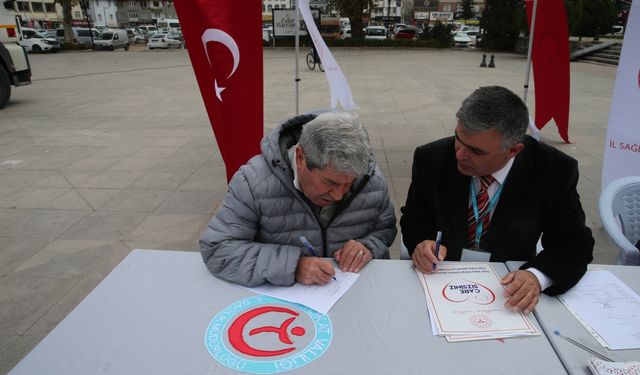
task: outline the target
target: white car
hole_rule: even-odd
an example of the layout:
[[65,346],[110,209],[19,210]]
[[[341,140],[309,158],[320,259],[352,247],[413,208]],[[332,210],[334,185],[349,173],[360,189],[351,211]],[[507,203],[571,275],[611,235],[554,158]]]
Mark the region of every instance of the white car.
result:
[[40,52],[55,52],[58,48],[58,41],[54,38],[48,38],[38,32],[34,29],[26,28],[22,28],[22,40],[17,43],[25,48],[27,52],[39,53]]
[[466,33],[461,31],[458,31],[453,34],[453,40],[454,46],[464,47],[468,47],[471,43],[471,39]]
[[181,41],[174,39],[170,38],[167,34],[159,33],[155,34],[149,38],[147,45],[149,49],[162,48],[162,49],[175,48],[182,48],[183,45]]
[[370,40],[383,40],[387,39],[387,33],[385,28],[381,26],[367,26],[369,27],[365,27],[364,31],[365,35],[365,39]]

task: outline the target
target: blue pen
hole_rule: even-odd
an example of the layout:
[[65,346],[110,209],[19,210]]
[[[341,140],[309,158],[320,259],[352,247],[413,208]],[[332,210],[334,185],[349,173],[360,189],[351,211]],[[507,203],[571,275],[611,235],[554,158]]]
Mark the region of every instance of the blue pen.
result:
[[[313,256],[317,257],[317,255],[314,250],[312,245],[310,243],[306,238],[305,236],[299,236],[300,240],[307,249],[311,254]],[[337,280],[334,275],[333,280]]]
[[[442,232],[440,231],[438,231],[436,237],[435,250],[435,254],[436,258],[438,258],[439,252],[439,248],[441,243],[442,237]],[[436,266],[435,262],[432,267],[432,271],[433,269],[435,272]]]

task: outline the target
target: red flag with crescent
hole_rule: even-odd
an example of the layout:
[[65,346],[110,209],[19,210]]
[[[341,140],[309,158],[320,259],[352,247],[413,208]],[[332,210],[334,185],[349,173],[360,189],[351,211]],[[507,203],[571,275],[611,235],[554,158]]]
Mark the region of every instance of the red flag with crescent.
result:
[[[534,30],[532,52],[532,59],[535,89],[535,124],[538,129],[542,129],[550,120],[554,119],[561,137],[566,143],[570,143],[568,134],[570,93],[570,80],[568,26],[564,4],[564,0],[539,0],[537,4],[537,9]],[[525,0],[530,28],[534,4],[534,0]]]
[[178,0],[174,2],[180,21],[184,38],[199,87],[220,152],[226,166],[227,182],[235,172],[253,156],[260,152],[260,144],[263,134],[263,80],[262,23],[261,2],[257,0],[240,1],[236,0]]

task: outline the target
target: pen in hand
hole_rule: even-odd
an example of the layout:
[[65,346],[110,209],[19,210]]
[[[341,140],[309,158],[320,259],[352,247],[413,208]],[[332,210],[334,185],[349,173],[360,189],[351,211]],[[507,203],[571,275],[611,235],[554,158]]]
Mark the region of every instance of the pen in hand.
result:
[[[438,231],[436,236],[435,247],[435,254],[437,260],[438,258],[439,253],[439,249],[442,239],[442,231]],[[432,267],[432,270],[435,271],[436,269],[436,263],[434,263]]]
[[[313,246],[311,244],[306,238],[305,236],[299,236],[300,240],[312,256],[317,257],[317,255],[314,250]],[[333,275],[333,280],[337,281],[336,277],[334,276]]]

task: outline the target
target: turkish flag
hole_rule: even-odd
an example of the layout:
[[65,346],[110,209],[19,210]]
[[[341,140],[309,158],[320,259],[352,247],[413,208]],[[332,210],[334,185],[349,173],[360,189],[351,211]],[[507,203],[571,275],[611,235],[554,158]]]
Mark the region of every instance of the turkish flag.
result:
[[260,144],[263,134],[263,65],[262,42],[262,6],[259,0],[178,0],[174,2],[180,21],[184,38],[200,90],[217,143],[226,167],[228,182],[235,172],[253,156],[260,152]]
[[[537,9],[533,37],[532,56],[535,90],[535,123],[538,129],[542,129],[553,117],[558,128],[560,135],[565,142],[569,143],[568,129],[570,94],[570,79],[568,29],[565,9],[563,0],[539,0],[537,4]],[[529,24],[531,27],[531,21],[534,2],[530,0],[525,1]]]

